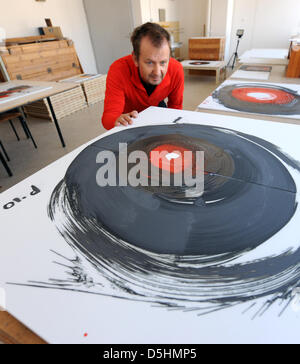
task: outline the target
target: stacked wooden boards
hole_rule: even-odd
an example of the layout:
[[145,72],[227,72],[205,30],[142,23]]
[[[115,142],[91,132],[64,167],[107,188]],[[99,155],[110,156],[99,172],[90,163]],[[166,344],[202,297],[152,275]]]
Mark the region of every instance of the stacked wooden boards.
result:
[[[65,91],[56,95],[50,97],[51,103],[55,112],[56,118],[60,119],[85,108],[87,104],[82,88],[78,85],[79,86],[69,91]],[[53,120],[50,112],[49,105],[46,99],[42,99],[26,106],[24,106],[24,110],[27,115],[34,117],[49,120]]]
[[63,82],[74,82],[78,83],[82,86],[84,94],[86,98],[88,105],[91,105],[98,102],[103,101],[105,97],[106,83],[106,79],[107,75],[100,75],[102,74],[95,75],[84,74],[67,79],[60,81]]

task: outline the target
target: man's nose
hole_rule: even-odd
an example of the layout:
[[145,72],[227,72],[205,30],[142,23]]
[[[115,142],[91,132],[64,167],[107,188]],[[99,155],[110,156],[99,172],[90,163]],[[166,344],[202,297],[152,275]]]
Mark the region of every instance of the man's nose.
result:
[[154,67],[153,73],[156,75],[160,75],[161,73],[161,69],[160,64],[155,64]]

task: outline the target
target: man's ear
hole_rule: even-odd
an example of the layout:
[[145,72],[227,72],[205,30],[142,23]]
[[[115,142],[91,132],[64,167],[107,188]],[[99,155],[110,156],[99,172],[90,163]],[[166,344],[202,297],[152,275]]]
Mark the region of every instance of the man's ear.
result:
[[132,55],[135,66],[138,67],[138,61],[136,56],[134,52],[132,52]]

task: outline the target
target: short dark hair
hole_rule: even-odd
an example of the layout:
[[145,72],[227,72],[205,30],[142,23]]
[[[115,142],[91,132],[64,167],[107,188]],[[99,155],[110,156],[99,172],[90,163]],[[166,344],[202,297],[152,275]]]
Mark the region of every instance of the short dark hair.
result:
[[140,46],[142,38],[147,37],[149,37],[153,45],[158,48],[161,47],[161,46],[165,39],[169,44],[170,46],[170,35],[166,29],[155,23],[148,22],[136,28],[133,32],[131,37],[131,41],[133,46],[133,51],[137,59],[139,59],[140,51]]

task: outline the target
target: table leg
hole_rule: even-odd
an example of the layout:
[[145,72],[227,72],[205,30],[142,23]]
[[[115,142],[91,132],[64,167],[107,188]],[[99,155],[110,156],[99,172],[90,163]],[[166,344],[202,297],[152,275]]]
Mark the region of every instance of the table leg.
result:
[[65,147],[66,146],[64,140],[59,124],[57,119],[51,102],[50,97],[47,97],[47,99],[51,113],[53,119],[58,133],[60,139],[63,147]]
[[[30,135],[29,135],[27,130],[24,125],[25,124],[21,122],[21,125],[24,131],[25,135],[27,138],[28,140],[30,137]],[[22,108],[21,106],[19,109],[18,107],[18,110],[25,120],[25,116]]]
[[31,140],[35,148],[37,149],[37,146],[35,142],[25,119],[21,116],[20,115],[19,120],[24,130]]
[[216,84],[219,85],[220,81],[220,68],[217,68],[216,73]]
[[13,175],[7,163],[6,162],[6,161],[1,151],[0,152],[0,159],[9,176],[12,177]]
[[10,159],[5,149],[3,144],[2,143],[0,139],[0,147],[3,152],[4,156],[5,156],[7,161],[10,161]]

